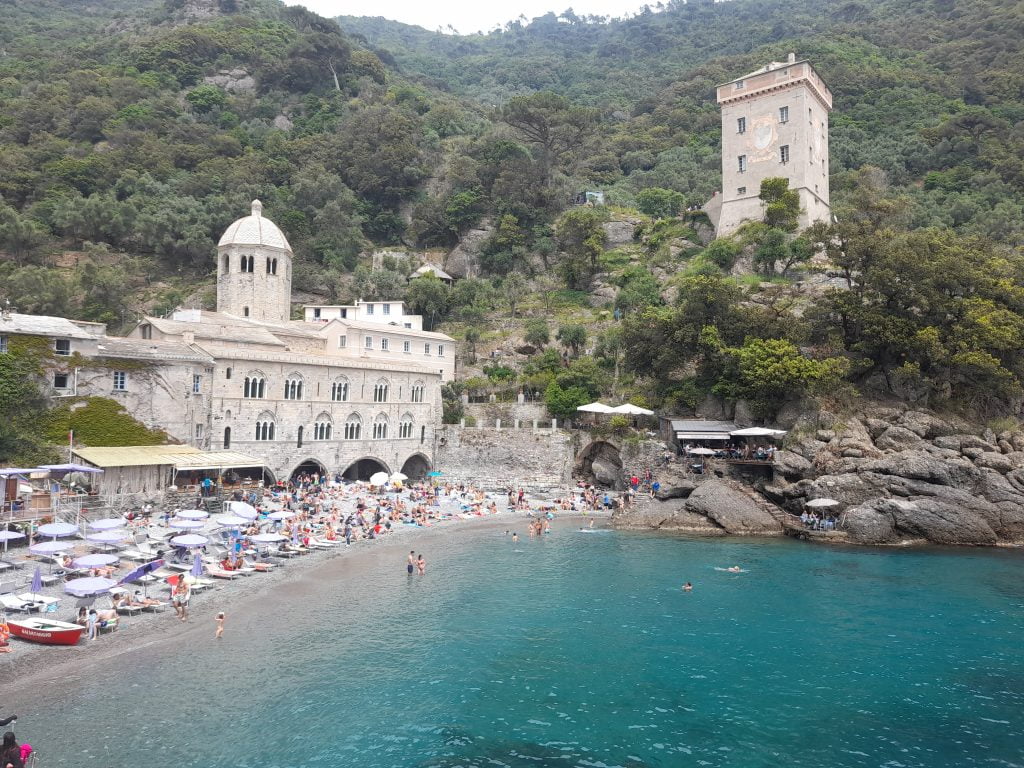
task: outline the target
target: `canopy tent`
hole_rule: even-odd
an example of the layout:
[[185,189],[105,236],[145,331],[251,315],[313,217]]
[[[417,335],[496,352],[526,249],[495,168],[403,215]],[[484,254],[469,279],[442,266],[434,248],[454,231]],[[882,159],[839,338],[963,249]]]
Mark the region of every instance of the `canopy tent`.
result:
[[841,503],[837,500],[828,498],[817,498],[807,502],[805,506],[812,508],[824,508],[837,506]]
[[575,409],[579,412],[607,414],[613,412],[613,408],[612,407],[597,401],[577,407],[579,408]]
[[780,430],[761,427],[751,427],[740,429],[730,432],[730,435],[734,437],[780,437],[787,434],[787,430]]
[[740,429],[735,423],[723,421],[696,419],[670,419],[667,426],[678,441],[689,442],[729,442],[732,438],[731,433]]
[[713,456],[716,452],[714,449],[700,447],[696,448],[692,448],[687,451],[688,455],[709,456]]
[[629,403],[625,403],[611,409],[608,413],[619,414],[632,415],[636,416],[641,415],[645,415],[649,416],[654,414],[653,410],[646,409]]

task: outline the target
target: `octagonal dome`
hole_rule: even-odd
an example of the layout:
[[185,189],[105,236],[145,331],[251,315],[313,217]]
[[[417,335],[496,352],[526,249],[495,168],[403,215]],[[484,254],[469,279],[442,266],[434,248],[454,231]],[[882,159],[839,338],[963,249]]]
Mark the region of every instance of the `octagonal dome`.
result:
[[225,231],[219,242],[218,247],[234,245],[255,246],[267,246],[291,252],[290,245],[279,227],[270,220],[262,216],[262,203],[258,200],[252,200],[252,214],[239,219],[232,223]]

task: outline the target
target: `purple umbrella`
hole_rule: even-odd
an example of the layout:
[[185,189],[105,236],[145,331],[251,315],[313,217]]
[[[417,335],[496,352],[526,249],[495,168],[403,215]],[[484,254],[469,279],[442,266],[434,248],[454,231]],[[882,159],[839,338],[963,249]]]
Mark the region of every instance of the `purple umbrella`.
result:
[[187,534],[174,537],[170,541],[171,544],[177,547],[190,548],[203,546],[208,543],[208,539],[203,536],[195,534]]
[[86,539],[91,542],[95,542],[107,544],[117,543],[126,539],[129,535],[127,531],[119,530],[109,530],[87,535]]
[[69,543],[65,542],[50,541],[31,545],[28,550],[34,554],[51,555],[69,549]]
[[73,565],[77,568],[91,568],[111,565],[119,561],[119,557],[115,555],[103,554],[91,554],[73,559]]
[[192,520],[200,520],[205,519],[210,516],[206,511],[193,509],[191,510],[182,510],[177,513],[177,518]]
[[56,537],[66,536],[75,534],[79,530],[77,526],[69,523],[56,522],[39,526],[37,532],[42,535]]
[[194,557],[193,564],[191,569],[191,573],[194,577],[199,578],[203,575],[203,565],[201,557],[199,553],[197,552]]
[[25,534],[16,531],[4,530],[0,530],[0,541],[4,541],[4,553],[6,554],[8,547],[8,542],[12,540],[17,540],[25,538]]
[[[137,581],[148,574],[162,567],[165,562],[162,558],[140,565],[121,578],[118,583],[119,585],[125,583]],[[144,586],[144,594],[148,598],[148,582],[143,582]]]
[[86,597],[107,592],[117,584],[114,580],[100,577],[89,577],[71,580],[65,584],[65,593],[80,597]]
[[197,520],[173,518],[169,523],[169,526],[176,529],[191,530],[196,530],[204,527],[204,522]]
[[115,529],[124,525],[124,520],[116,518],[106,518],[90,522],[88,525],[90,529],[101,531]]
[[34,573],[30,588],[33,595],[36,595],[41,592],[43,584],[42,583],[42,576],[40,567],[37,566]]

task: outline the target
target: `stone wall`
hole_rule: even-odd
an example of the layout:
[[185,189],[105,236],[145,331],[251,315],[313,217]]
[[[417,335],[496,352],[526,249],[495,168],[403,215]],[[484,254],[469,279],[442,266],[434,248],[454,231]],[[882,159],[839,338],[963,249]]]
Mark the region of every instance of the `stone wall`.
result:
[[499,418],[503,427],[513,427],[517,419],[522,426],[531,427],[534,421],[544,424],[550,423],[551,418],[543,401],[536,402],[492,403],[464,403],[464,412],[467,419],[472,418],[478,424],[488,427],[494,427]]
[[521,486],[536,489],[553,489],[567,487],[570,479],[574,455],[574,442],[571,433],[561,430],[501,429],[446,426],[437,430],[438,438],[434,465],[444,473],[444,479],[459,482],[470,482],[488,489],[503,489],[509,486]]

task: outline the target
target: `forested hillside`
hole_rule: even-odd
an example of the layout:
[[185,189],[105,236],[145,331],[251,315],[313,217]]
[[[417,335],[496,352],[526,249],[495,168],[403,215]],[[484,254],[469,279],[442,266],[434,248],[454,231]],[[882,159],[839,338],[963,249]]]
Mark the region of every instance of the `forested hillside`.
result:
[[[785,400],[822,390],[846,398],[873,391],[997,415],[1016,414],[1022,397],[1024,318],[1024,9],[1018,2],[740,0],[678,4],[620,21],[550,15],[484,35],[448,36],[377,19],[328,20],[273,0],[17,0],[5,4],[0,45],[0,297],[21,311],[68,315],[126,327],[143,312],[166,312],[181,304],[211,306],[214,243],[256,196],[293,243],[298,297],[338,301],[399,297],[459,341],[466,387],[481,393],[525,389],[544,393],[552,414],[567,415],[584,399],[611,393],[685,412],[710,394],[751,403],[767,418]],[[786,189],[765,190],[766,216],[731,238],[710,242],[706,219],[688,210],[718,189],[720,127],[713,86],[792,52],[812,60],[835,94],[831,139],[833,205],[839,224],[798,233]],[[452,287],[408,274],[427,257],[464,277]],[[607,207],[575,208],[572,198],[595,188],[606,192]],[[391,252],[371,271],[372,251]]]

